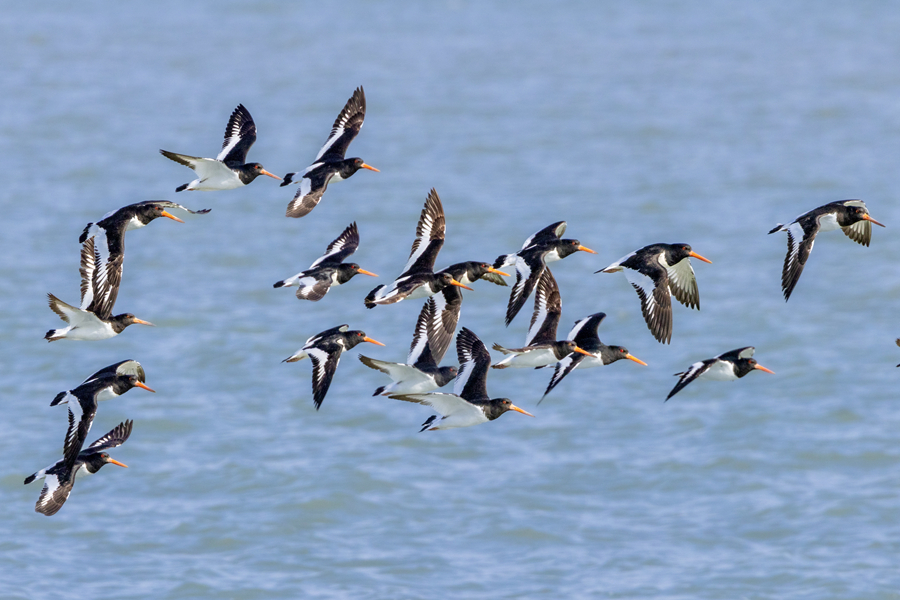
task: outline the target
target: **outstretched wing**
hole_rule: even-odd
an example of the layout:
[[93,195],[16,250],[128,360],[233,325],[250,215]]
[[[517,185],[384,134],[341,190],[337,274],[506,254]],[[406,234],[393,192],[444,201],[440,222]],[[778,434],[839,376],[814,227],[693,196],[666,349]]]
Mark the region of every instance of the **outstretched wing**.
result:
[[324,255],[315,261],[310,268],[326,263],[340,264],[357,250],[359,243],[359,235],[356,223],[353,222],[334,240],[329,244]]
[[216,158],[230,167],[236,167],[245,164],[247,155],[250,148],[257,139],[257,129],[249,111],[240,103],[234,110],[230,117],[226,127],[222,149]]
[[317,347],[312,347],[306,351],[312,362],[313,367],[312,374],[312,383],[313,397],[316,409],[318,410],[323,402],[332,381],[335,372],[340,360],[340,356],[342,351],[339,346],[335,352],[329,352]]
[[554,373],[539,403],[573,370],[576,368],[585,357],[581,354],[577,353],[571,353],[558,362],[555,367]]
[[99,452],[122,445],[129,437],[131,433],[133,425],[132,419],[121,423],[103,436],[95,441],[83,451]]
[[691,308],[699,309],[699,293],[694,271],[689,258],[685,258],[674,265],[667,267],[668,285],[671,292],[680,303]]
[[326,162],[343,160],[349,145],[359,132],[363,124],[366,110],[366,101],[363,87],[359,86],[347,102],[335,121],[328,139],[318,153],[314,162]]
[[457,337],[457,347],[458,361],[460,365],[456,380],[454,384],[454,393],[466,400],[483,400],[489,398],[486,387],[486,378],[491,359],[488,351],[481,340],[470,330],[463,327]]
[[672,331],[672,320],[671,299],[666,272],[661,270],[658,275],[659,279],[655,280],[649,276],[630,268],[625,268],[624,273],[640,298],[642,313],[646,323],[651,332],[660,343],[669,343]]
[[806,232],[800,223],[795,222],[786,228],[788,245],[788,249],[783,268],[782,281],[783,296],[788,300],[801,274],[813,247],[816,235],[817,228],[812,228]]
[[428,195],[417,225],[416,237],[412,245],[410,255],[401,275],[419,271],[432,271],[438,254],[444,242],[445,234],[445,219],[443,207],[436,191],[433,187]]
[[558,286],[549,268],[545,268],[538,282],[535,297],[534,310],[525,343],[526,346],[556,342],[556,332],[561,314],[561,299]]
[[668,395],[665,401],[669,399],[690,383],[696,379],[705,372],[718,360],[714,358],[693,363],[688,369],[681,373],[676,373],[680,378],[678,382]]
[[516,256],[516,282],[511,291],[506,314],[505,322],[508,326],[524,305],[546,267],[541,259],[533,254],[529,254],[530,261],[520,256]]

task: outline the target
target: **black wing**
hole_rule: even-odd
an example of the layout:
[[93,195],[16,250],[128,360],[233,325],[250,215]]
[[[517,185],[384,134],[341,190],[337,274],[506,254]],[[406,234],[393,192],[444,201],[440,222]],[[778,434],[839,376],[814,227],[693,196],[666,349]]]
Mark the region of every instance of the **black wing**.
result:
[[457,353],[460,366],[454,386],[454,394],[468,401],[479,400],[484,400],[489,398],[486,387],[486,378],[491,359],[488,351],[481,340],[470,330],[463,327],[457,337]]
[[120,446],[129,438],[132,431],[133,423],[132,419],[121,423],[103,436],[95,441],[87,448],[83,450],[81,454],[100,452],[112,448]]
[[525,256],[516,256],[516,282],[511,291],[506,314],[505,324],[508,326],[524,305],[546,267],[539,254],[527,252]]
[[230,167],[236,167],[245,164],[247,155],[249,150],[256,140],[257,136],[257,129],[249,111],[240,103],[234,110],[230,117],[225,131],[223,145],[217,159],[223,162]]
[[334,122],[330,136],[318,153],[314,162],[327,162],[343,160],[351,142],[359,132],[363,124],[366,110],[366,101],[363,89],[361,85],[355,90]]
[[674,374],[680,377],[679,381],[666,397],[666,401],[669,399],[694,380],[709,369],[718,359],[714,358],[694,363],[684,372]]
[[445,219],[443,207],[436,191],[433,187],[428,195],[417,225],[416,238],[413,243],[408,261],[404,267],[401,277],[412,272],[424,271],[432,272],[438,254],[444,242],[445,234]]
[[358,249],[360,239],[356,223],[353,222],[334,240],[329,244],[324,255],[314,262],[311,266],[314,267],[325,263],[332,264],[340,264]]
[[534,310],[526,340],[526,346],[557,342],[556,333],[561,314],[561,299],[558,286],[549,268],[545,268],[538,282],[535,297]]

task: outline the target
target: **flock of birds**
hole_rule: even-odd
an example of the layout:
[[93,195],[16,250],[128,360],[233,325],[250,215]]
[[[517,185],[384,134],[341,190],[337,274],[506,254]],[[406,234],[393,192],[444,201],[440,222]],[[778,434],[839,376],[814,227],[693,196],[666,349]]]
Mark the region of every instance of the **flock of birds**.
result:
[[[554,367],[542,400],[575,369],[604,366],[623,359],[647,366],[624,347],[601,343],[597,329],[606,316],[602,311],[580,318],[564,339],[556,339],[561,313],[561,293],[548,265],[580,251],[597,254],[574,239],[564,239],[565,221],[550,224],[527,238],[519,251],[498,257],[492,264],[476,261],[461,262],[435,272],[434,266],[445,237],[445,213],[437,192],[433,188],[425,199],[407,264],[390,284],[377,286],[363,299],[367,308],[424,298],[405,364],[358,356],[363,365],[386,374],[392,382],[377,388],[373,394],[425,405],[437,412],[423,423],[421,431],[470,426],[492,421],[510,410],[534,417],[507,398],[491,398],[485,386],[489,369]],[[193,169],[197,178],[175,190],[217,191],[242,187],[262,174],[299,187],[286,209],[286,217],[305,217],[320,203],[329,183],[345,180],[361,169],[379,171],[359,158],[345,158],[347,149],[362,127],[367,107],[362,87],[356,89],[334,122],[329,137],[308,168],[281,178],[245,159],[256,138],[256,125],[246,108],[239,104],[229,119],[221,152],[216,158],[202,158],[160,150],[165,157]],[[205,215],[170,201],[145,201],[123,207],[86,226],[80,237],[81,303],[77,308],[48,293],[50,307],[68,326],[47,332],[45,340],[101,340],[116,336],[131,324],[153,325],[128,313],[112,315],[123,273],[125,233],[163,217],[182,222],[169,208]],[[56,514],[68,497],[78,475],[95,473],[107,463],[126,467],[106,452],[126,442],[134,424],[128,419],[85,447],[100,401],[114,398],[137,386],[150,392],[143,367],[136,360],[124,360],[97,371],[74,389],[59,393],[50,404],[68,406],[68,425],[61,459],[25,479],[25,483],[45,479],[35,510],[46,515]],[[656,243],[638,249],[596,273],[622,272],[637,293],[647,327],[658,342],[669,343],[672,335],[672,296],[687,307],[699,309],[699,290],[690,259],[711,263],[686,244]],[[522,348],[492,347],[505,357],[491,366],[491,354],[475,333],[463,326],[456,335],[463,295],[478,279],[505,286],[506,267],[516,270],[504,320],[508,327],[534,292],[534,309]],[[801,274],[818,233],[839,228],[853,241],[869,246],[872,220],[862,200],[843,200],[812,209],[787,225],[780,224],[769,232],[786,231],[789,245],[782,276],[783,297],[788,300]],[[274,284],[274,288],[295,287],[298,300],[321,301],[332,287],[345,284],[358,274],[377,276],[346,259],[357,250],[361,238],[353,221],[307,269]],[[364,342],[384,346],[361,331],[340,324],[314,335],[284,362],[311,359],[313,400],[317,409],[321,408],[343,353]],[[773,373],[753,360],[754,347],[743,347],[694,363],[681,373],[667,400],[696,379],[736,380],[755,370]],[[455,334],[459,367],[439,366]],[[453,381],[453,394],[433,391]]]

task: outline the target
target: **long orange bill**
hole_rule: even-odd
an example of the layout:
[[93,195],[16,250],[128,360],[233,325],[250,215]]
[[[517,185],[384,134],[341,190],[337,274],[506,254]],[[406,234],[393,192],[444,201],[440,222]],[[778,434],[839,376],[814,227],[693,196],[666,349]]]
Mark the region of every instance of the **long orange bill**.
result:
[[492,267],[488,267],[488,272],[505,276],[510,276],[510,274],[503,272]]
[[260,169],[260,174],[267,175],[280,181],[284,180],[282,178],[269,172],[264,169],[262,169],[261,171]]
[[121,467],[128,468],[128,466],[114,459],[110,458],[108,460],[109,463],[114,464]]
[[376,340],[372,339],[368,337],[363,337],[363,341],[371,343],[382,346],[386,345]]
[[630,354],[626,354],[626,358],[631,360],[639,364],[645,366],[649,366],[645,362],[641,360]]
[[363,168],[377,172],[380,172],[380,170],[370,165],[363,163],[361,166],[361,168]]
[[588,352],[577,346],[576,346],[574,350],[574,352],[575,352],[588,356],[592,356],[594,355],[589,352]]
[[528,416],[534,417],[534,415],[514,405],[510,405],[510,410],[511,410],[524,414]]
[[582,251],[589,252],[587,253],[597,254],[597,252],[584,246],[580,245],[579,245],[577,249],[577,250]]
[[475,291],[470,287],[469,287],[454,279],[452,279],[450,283],[455,286],[457,286],[471,291]]
[[871,222],[875,224],[884,227],[886,226],[875,220],[868,215],[863,215],[863,219]]
[[378,275],[374,273],[360,268],[358,271],[358,273],[370,276],[377,277],[378,277]]
[[177,217],[166,211],[162,211],[160,216],[166,217],[181,223],[185,222],[181,219]]
[[143,383],[139,381],[138,380],[135,384],[136,387],[139,387],[148,391],[156,393],[154,392],[156,391],[152,389]]
[[689,256],[696,258],[707,263],[712,263],[712,261],[692,251],[689,254]]
[[145,325],[150,326],[155,326],[153,323],[139,319],[135,318],[134,321],[136,323]]
[[757,364],[754,368],[772,374],[774,374],[774,372],[767,368],[762,366],[762,365]]

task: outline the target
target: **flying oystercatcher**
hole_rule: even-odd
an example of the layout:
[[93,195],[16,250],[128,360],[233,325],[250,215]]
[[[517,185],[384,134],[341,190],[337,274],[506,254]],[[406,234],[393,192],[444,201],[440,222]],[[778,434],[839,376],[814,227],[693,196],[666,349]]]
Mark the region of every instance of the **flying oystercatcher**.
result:
[[743,347],[722,354],[716,357],[693,363],[687,370],[674,374],[680,377],[679,381],[666,397],[666,401],[676,394],[688,384],[697,379],[707,379],[721,381],[732,381],[743,377],[755,369],[774,374],[771,370],[759,364],[752,357],[755,351],[755,347]]

